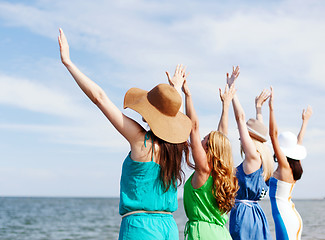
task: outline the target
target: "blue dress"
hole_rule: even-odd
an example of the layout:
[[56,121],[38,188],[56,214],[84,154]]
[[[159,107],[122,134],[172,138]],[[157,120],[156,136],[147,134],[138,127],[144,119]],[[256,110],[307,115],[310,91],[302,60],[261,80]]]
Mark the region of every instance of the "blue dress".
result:
[[[177,190],[172,185],[166,193],[159,176],[161,168],[160,165],[153,161],[149,162],[138,162],[131,159],[130,152],[124,161],[122,168],[122,172],[120,184],[120,196],[119,213],[123,215],[130,212],[139,210],[152,211],[161,211],[172,212],[176,211],[178,207],[177,194]],[[137,213],[127,216],[122,219],[119,236],[120,240],[133,239],[131,240],[145,239],[172,240],[179,239],[179,234],[177,225],[172,215],[155,213]]]
[[234,240],[248,240],[246,239],[253,240],[272,239],[269,229],[268,223],[265,215],[262,209],[258,203],[258,200],[264,198],[268,190],[268,184],[264,181],[264,177],[262,175],[263,171],[262,167],[256,171],[248,175],[244,173],[243,166],[243,162],[237,167],[237,171],[236,175],[238,179],[239,189],[237,193],[236,201],[235,205],[231,211],[230,215],[229,230],[231,235]]

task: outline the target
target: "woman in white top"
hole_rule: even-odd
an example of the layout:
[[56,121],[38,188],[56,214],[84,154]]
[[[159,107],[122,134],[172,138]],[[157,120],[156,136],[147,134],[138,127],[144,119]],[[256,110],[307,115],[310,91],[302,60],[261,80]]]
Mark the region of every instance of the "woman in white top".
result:
[[276,239],[286,240],[301,239],[302,225],[302,220],[293,203],[291,200],[291,195],[295,182],[300,179],[303,172],[300,160],[304,159],[306,156],[306,149],[301,145],[302,143],[308,121],[312,113],[312,109],[309,105],[306,110],[303,110],[302,117],[303,122],[297,138],[295,134],[288,132],[283,132],[278,137],[278,131],[275,119],[273,107],[273,90],[271,87],[271,95],[269,101],[270,116],[269,123],[269,132],[278,166],[270,180],[270,190],[269,192],[272,210],[272,213],[275,225]]

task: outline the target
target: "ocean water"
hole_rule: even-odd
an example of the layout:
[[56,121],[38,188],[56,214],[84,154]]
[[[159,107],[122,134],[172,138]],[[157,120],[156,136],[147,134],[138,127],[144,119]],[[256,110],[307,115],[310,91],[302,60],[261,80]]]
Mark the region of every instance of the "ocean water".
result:
[[[118,238],[119,228],[121,218],[118,212],[119,198],[42,198],[4,197],[0,197],[0,240],[79,240],[83,239],[92,240],[111,240]],[[325,200],[294,200],[296,207],[303,219],[303,228],[302,239],[307,240],[325,239]],[[180,239],[183,239],[183,230],[187,219],[184,212],[182,200],[179,200],[179,209],[174,213],[174,217],[178,225],[180,234]],[[274,235],[274,226],[271,214],[270,203],[268,200],[262,200],[261,205],[267,216],[272,234]]]

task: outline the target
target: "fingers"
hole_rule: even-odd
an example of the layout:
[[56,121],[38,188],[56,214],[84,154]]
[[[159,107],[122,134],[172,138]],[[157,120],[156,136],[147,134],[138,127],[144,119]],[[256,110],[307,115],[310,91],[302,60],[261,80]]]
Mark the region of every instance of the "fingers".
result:
[[169,72],[168,71],[164,72],[166,73],[168,80],[169,84],[172,84]]
[[185,74],[186,70],[186,66],[183,66],[183,64],[178,64],[176,67],[175,71],[174,76],[179,75],[183,77],[184,77],[188,76]]
[[270,97],[270,93],[267,89],[263,89],[263,90],[260,94],[260,95],[255,98],[255,102],[257,107],[261,107],[266,100]]
[[308,105],[306,110],[304,109],[303,108],[303,113],[302,114],[303,118],[309,119],[313,112],[312,109],[310,105]]
[[185,95],[188,95],[186,96],[190,95],[190,91],[188,85],[187,86],[187,82],[185,79],[182,86],[182,89]]
[[309,105],[308,104],[306,112],[309,112],[311,115],[313,112],[312,107]]
[[181,76],[185,78],[186,74],[186,66],[181,65],[181,69],[180,72]]
[[228,93],[228,91],[229,87],[227,83],[225,87],[224,93]]
[[232,84],[229,89],[229,92],[234,94],[236,91],[234,84]]
[[174,75],[178,74],[180,65],[178,64],[177,64]]
[[239,66],[236,66],[235,70],[233,66],[233,73],[232,74],[235,78],[236,79],[239,75],[240,71],[239,73]]
[[[189,74],[189,71],[185,76],[184,78],[187,79],[187,78]],[[185,81],[186,81],[186,80],[185,79]]]
[[273,102],[273,88],[271,85],[270,90],[269,102],[271,102],[269,103]]

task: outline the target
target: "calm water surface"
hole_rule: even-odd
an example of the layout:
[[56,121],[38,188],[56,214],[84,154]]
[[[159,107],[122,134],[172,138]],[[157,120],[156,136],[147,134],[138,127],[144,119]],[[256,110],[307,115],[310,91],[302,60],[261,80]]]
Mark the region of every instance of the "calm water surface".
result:
[[[106,240],[117,239],[118,235],[121,218],[118,212],[119,198],[30,198],[0,197],[0,240],[7,240],[79,240],[83,239]],[[325,240],[325,219],[324,215],[325,205],[325,201],[321,200],[294,200],[296,207],[303,219],[303,228],[302,239],[306,240],[319,239]],[[183,239],[183,229],[187,220],[183,208],[182,199],[179,202],[179,209],[174,213],[174,217],[178,225],[180,233],[180,239]],[[271,214],[270,204],[268,200],[265,200],[260,203],[268,219],[271,231],[274,237],[274,226]]]

